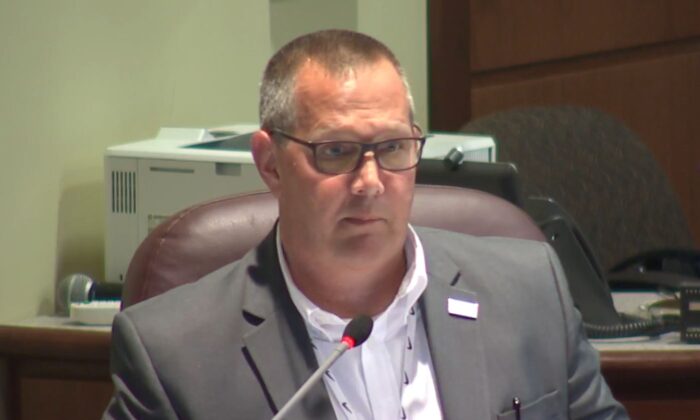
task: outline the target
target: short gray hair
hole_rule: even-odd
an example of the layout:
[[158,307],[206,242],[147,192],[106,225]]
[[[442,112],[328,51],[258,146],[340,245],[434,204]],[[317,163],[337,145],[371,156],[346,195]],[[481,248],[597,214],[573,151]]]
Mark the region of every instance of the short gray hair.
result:
[[382,59],[386,59],[392,63],[403,81],[409,106],[409,119],[413,124],[414,112],[414,104],[408,81],[398,60],[390,49],[382,43],[367,35],[347,30],[323,30],[298,37],[281,48],[269,61],[264,72],[260,90],[259,116],[262,129],[277,129],[285,131],[292,131],[296,129],[297,115],[294,97],[296,76],[303,63],[310,59],[319,64],[333,75],[340,77],[350,70],[362,65],[372,64]]

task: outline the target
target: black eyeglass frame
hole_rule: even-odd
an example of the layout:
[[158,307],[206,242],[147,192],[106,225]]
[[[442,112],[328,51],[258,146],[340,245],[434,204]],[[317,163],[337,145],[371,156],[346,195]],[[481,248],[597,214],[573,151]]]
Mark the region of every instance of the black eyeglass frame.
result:
[[[266,131],[270,136],[278,135],[299,144],[307,147],[312,150],[314,167],[318,172],[330,175],[338,175],[351,173],[357,170],[362,164],[363,157],[367,151],[373,152],[378,166],[382,169],[393,172],[399,172],[409,170],[415,168],[420,163],[425,142],[430,135],[426,135],[415,137],[402,137],[384,140],[379,142],[371,143],[352,141],[328,141],[314,142],[302,139],[277,129],[267,129]],[[349,170],[341,172],[331,172],[322,170],[317,163],[317,156],[316,151],[319,146],[336,143],[355,144],[360,145],[360,151],[358,155],[356,164]],[[406,168],[396,169],[385,168],[377,157],[376,150],[382,145],[387,143],[399,141],[400,140],[415,140],[419,141],[420,146],[415,164]],[[413,127],[422,133],[421,128],[414,124]]]

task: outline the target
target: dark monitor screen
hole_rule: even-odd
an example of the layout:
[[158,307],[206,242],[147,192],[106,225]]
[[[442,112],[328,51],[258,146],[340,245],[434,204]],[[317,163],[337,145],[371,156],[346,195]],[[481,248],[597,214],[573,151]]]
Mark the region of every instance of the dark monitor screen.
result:
[[506,162],[480,162],[464,161],[455,168],[442,160],[431,159],[422,159],[417,168],[416,182],[420,184],[455,186],[475,189],[487,192],[505,199],[522,208],[523,201],[521,195],[517,169],[514,164]]

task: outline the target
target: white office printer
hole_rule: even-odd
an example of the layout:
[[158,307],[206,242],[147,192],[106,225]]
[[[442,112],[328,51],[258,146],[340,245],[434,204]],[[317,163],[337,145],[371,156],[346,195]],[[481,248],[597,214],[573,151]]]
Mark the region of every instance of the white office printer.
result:
[[[250,134],[259,128],[257,124],[240,124],[218,129],[176,128],[162,128],[156,138],[110,147],[105,151],[105,186],[106,206],[105,281],[122,283],[130,261],[137,247],[150,231],[172,214],[193,204],[220,196],[266,189],[256,170],[249,147]],[[497,158],[493,138],[460,134],[432,133],[424,148],[423,158],[441,159],[454,147],[461,146],[465,160],[492,162]]]

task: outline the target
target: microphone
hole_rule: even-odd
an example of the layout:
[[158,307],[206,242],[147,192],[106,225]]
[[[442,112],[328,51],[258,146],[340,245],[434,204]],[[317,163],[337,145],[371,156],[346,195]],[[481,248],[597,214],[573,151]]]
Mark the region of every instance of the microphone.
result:
[[84,303],[101,300],[108,300],[113,301],[121,299],[122,291],[122,283],[111,283],[95,281],[86,274],[78,273],[74,273],[65,277],[59,282],[56,293],[56,308],[58,314],[70,315],[70,308],[72,303]]
[[352,319],[344,329],[340,343],[331,355],[312,375],[271,420],[278,420],[284,418],[293,407],[308,393],[311,388],[340,356],[347,350],[360,345],[365,342],[370,335],[373,327],[373,321],[369,316],[361,315]]

